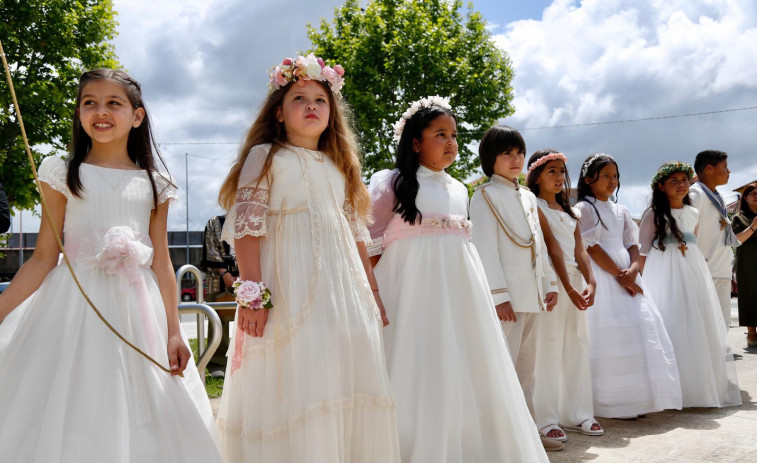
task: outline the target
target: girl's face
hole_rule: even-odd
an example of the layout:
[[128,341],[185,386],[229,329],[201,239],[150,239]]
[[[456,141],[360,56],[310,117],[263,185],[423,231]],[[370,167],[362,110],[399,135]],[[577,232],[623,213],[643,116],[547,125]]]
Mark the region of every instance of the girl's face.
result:
[[326,89],[316,82],[310,80],[306,81],[300,80],[291,85],[283,99],[282,104],[276,111],[276,116],[279,122],[283,122],[286,130],[287,141],[292,145],[317,150],[320,137],[329,124],[330,109],[329,96]]
[[543,193],[552,196],[559,194],[563,189],[565,185],[565,177],[567,170],[565,164],[562,160],[556,159],[546,163],[544,167],[536,181],[536,183],[539,187],[540,196]]
[[747,202],[748,207],[752,210],[750,211],[757,213],[757,188],[750,190],[749,194],[745,195],[745,198]]
[[128,141],[128,136],[132,128],[139,127],[145,115],[145,110],[141,108],[134,109],[125,91],[120,85],[108,80],[95,80],[86,84],[82,90],[79,105],[77,109],[78,115],[82,128],[92,140],[94,149],[99,145],[124,144]]
[[600,169],[597,176],[596,180],[592,181],[586,179],[595,198],[602,201],[607,201],[614,193],[618,186],[619,176],[617,166],[611,162]]
[[672,205],[677,205],[682,204],[683,199],[689,192],[690,181],[686,173],[682,172],[675,172],[663,180],[664,181],[658,183],[658,187],[665,193]]
[[513,147],[513,148],[500,154],[496,157],[493,169],[494,173],[509,180],[514,181],[518,178],[522,171],[525,161],[525,152],[521,151],[519,147]]
[[455,161],[458,151],[456,124],[454,117],[446,113],[438,116],[432,120],[422,132],[420,139],[413,139],[413,150],[419,154],[419,163],[428,168],[435,171],[440,171],[448,167]]

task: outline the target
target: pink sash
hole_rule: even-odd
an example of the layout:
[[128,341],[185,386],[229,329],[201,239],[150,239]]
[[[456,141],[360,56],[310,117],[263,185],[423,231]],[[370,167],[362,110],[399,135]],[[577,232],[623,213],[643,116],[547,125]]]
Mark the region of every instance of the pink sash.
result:
[[418,236],[446,234],[459,236],[470,239],[471,235],[472,223],[465,216],[459,215],[430,214],[423,216],[422,222],[411,225],[405,221],[398,215],[393,216],[386,228],[383,240],[383,248],[385,249],[394,241]]

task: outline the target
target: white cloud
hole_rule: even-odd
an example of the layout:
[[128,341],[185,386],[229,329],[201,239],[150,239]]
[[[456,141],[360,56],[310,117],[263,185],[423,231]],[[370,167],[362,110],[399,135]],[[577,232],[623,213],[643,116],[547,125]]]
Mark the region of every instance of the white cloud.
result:
[[[509,23],[494,41],[511,55],[516,74],[514,85],[516,114],[505,122],[518,128],[539,127],[682,114],[757,105],[757,16],[754,4],[749,0],[669,0],[661,1],[587,0],[579,3],[569,0],[556,0],[545,10],[541,20],[526,20]],[[583,159],[594,151],[610,152],[618,159],[625,183],[620,197],[637,216],[644,206],[634,188],[644,186],[660,164],[668,159],[681,159],[691,162],[698,151],[713,148],[729,151],[729,162],[733,170],[754,169],[752,123],[757,111],[753,111],[612,125],[523,131],[530,151],[549,146],[565,151],[571,159],[571,171],[576,172]],[[752,179],[734,175],[729,187],[736,187]]]

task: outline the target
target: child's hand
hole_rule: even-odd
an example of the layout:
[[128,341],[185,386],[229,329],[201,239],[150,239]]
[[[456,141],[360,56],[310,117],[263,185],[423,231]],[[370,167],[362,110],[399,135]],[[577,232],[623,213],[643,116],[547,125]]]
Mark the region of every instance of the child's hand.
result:
[[546,310],[551,312],[556,305],[558,301],[558,293],[554,292],[548,292],[546,295],[544,302],[546,306]]
[[511,303],[509,301],[503,303],[496,306],[495,307],[497,315],[500,320],[504,321],[517,322],[516,316],[513,310]]
[[634,297],[638,294],[644,295],[643,294],[643,290],[635,283],[625,288],[628,293],[633,297]]
[[621,270],[618,277],[617,276],[618,281],[622,286],[627,287],[631,286],[635,281],[638,274],[638,268],[633,265],[627,269]]
[[591,307],[594,303],[594,299],[596,291],[595,284],[591,283],[585,286],[582,295],[586,303],[586,308]]
[[570,298],[572,303],[580,310],[586,310],[588,307],[587,302],[582,294],[580,293],[572,287],[570,287],[567,292],[568,297]]
[[185,369],[191,356],[191,352],[180,335],[169,336],[167,347],[168,358],[172,376],[181,375]]
[[267,322],[269,309],[260,309],[256,310],[252,309],[238,308],[237,323],[237,329],[242,329],[245,333],[254,337],[262,337],[264,333],[264,329]]
[[373,291],[374,298],[379,309],[381,317],[382,322],[384,327],[388,326],[390,322],[386,314],[385,308],[381,299],[380,295],[378,291]]

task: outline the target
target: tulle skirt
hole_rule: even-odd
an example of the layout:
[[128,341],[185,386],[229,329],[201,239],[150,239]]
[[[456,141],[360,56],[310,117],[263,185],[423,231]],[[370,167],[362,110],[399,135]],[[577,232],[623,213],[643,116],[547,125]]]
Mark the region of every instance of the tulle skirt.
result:
[[384,332],[389,374],[397,403],[402,459],[403,463],[430,463],[547,462],[547,458],[528,410],[497,319],[485,274],[476,249],[466,238],[452,235],[429,235],[395,241],[385,251],[375,269],[380,291],[391,323]]
[[[681,409],[681,388],[673,347],[658,309],[641,277],[637,277],[636,283],[642,288],[644,295],[630,296],[614,277],[592,262],[597,288],[594,306],[587,311],[589,323],[591,343],[589,354],[593,383],[594,410],[597,416],[609,418],[632,416],[668,409]],[[629,268],[630,257],[626,249],[621,246],[605,248],[607,253],[620,268]]]
[[733,355],[727,340],[727,330],[722,322],[722,314],[717,294],[705,260],[696,244],[688,242],[685,257],[675,245],[667,245],[665,252],[652,248],[646,260],[644,276],[651,295],[659,308],[675,350],[682,390],[684,407],[717,407],[741,405],[741,398]]
[[[189,363],[183,378],[171,376],[140,356],[115,336],[97,317],[80,294],[65,266],[59,265],[51,271],[38,290],[0,324],[0,411],[0,456],[7,462],[133,463],[154,462],[221,462],[214,438],[213,419],[208,399],[193,361]],[[154,275],[146,266],[140,269],[147,291],[148,307],[137,307],[133,292],[124,286],[118,275],[107,275],[96,268],[78,266],[77,272],[82,284],[95,304],[113,326],[163,365],[168,366],[165,310]]]

